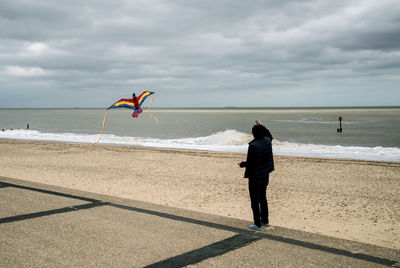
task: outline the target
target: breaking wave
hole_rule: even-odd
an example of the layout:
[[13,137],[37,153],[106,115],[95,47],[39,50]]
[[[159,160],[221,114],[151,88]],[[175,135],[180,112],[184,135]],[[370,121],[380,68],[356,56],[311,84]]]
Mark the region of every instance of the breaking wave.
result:
[[[100,143],[105,144],[110,144],[153,147],[186,149],[207,150],[229,152],[239,152],[243,153],[247,152],[248,144],[252,138],[249,134],[244,133],[234,130],[225,130],[207,136],[170,139],[164,139],[145,137],[138,137],[118,136],[110,134],[104,134]],[[292,156],[334,158],[351,159],[375,161],[394,162],[400,162],[400,148],[396,147],[362,147],[356,146],[324,145],[306,144],[285,142],[274,140],[273,145],[274,154]],[[0,133],[0,138],[11,139],[50,141],[86,143],[90,144],[98,139],[98,135],[81,134],[71,133],[46,133],[34,130],[24,130],[7,130]]]

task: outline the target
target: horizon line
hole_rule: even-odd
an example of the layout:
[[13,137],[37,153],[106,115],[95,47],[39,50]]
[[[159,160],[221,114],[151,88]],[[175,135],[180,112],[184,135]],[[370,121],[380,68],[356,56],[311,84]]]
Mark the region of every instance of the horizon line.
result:
[[[193,107],[152,107],[153,110],[160,109],[227,109],[225,110],[234,109],[343,109],[350,108],[354,109],[361,108],[400,108],[400,105],[390,105],[386,106],[382,105],[378,105],[374,106],[223,106],[203,107],[199,106]],[[103,107],[0,107],[0,109],[108,109]],[[143,109],[147,109],[149,107],[143,107]]]

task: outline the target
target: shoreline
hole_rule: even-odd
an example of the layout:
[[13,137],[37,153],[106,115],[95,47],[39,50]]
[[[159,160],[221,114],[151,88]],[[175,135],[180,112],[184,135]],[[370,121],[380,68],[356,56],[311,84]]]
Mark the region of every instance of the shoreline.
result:
[[[379,160],[372,160],[352,158],[329,157],[306,156],[286,155],[274,154],[274,156],[279,157],[286,157],[290,158],[293,157],[297,159],[306,159],[312,161],[314,158],[317,161],[325,160],[323,161],[343,161],[364,162],[368,164],[386,165],[395,164],[393,165],[400,164],[400,161],[396,160],[391,161]],[[214,150],[199,149],[185,148],[163,147],[151,146],[144,146],[132,144],[107,143],[103,142],[94,146],[110,146],[135,148],[139,149],[141,148],[159,150],[185,151],[202,152],[212,152],[226,154],[247,154],[244,152],[234,152]],[[55,143],[60,143],[73,144],[86,145],[90,147],[91,143],[83,141],[82,142],[72,141],[50,140],[29,139],[9,138],[4,138],[0,137],[0,141],[5,140],[22,142]],[[384,148],[388,149],[395,148],[397,149],[397,147],[364,147],[360,146],[360,148]],[[312,144],[308,145],[323,146],[336,146],[334,145],[328,145]]]
[[[150,150],[164,152],[177,152],[185,154],[190,154],[192,155],[197,153],[202,154],[200,153],[210,154],[214,153],[217,155],[221,154],[224,155],[241,155],[246,157],[247,153],[235,152],[228,152],[213,150],[192,149],[167,147],[158,147],[142,146],[126,144],[121,144],[102,143],[94,145],[93,150],[98,146],[115,147],[126,147],[137,150],[141,150],[145,151]],[[322,162],[343,163],[350,162],[359,164],[363,165],[368,165],[389,166],[400,167],[400,162],[384,161],[365,160],[361,159],[341,158],[318,157],[302,156],[280,155],[274,154],[274,158],[286,158],[290,159],[292,158],[301,161]],[[6,139],[0,138],[0,140],[9,140],[25,142],[52,143],[62,143],[80,145],[85,145],[89,148],[90,144],[82,142],[56,141],[28,140],[10,139]],[[387,148],[392,148],[390,147],[384,147]]]
[[[0,139],[0,175],[3,176],[136,200],[214,214],[251,221],[252,217],[246,179],[242,179],[244,170],[237,167],[237,161],[244,159],[247,154],[211,151],[97,144],[89,153],[89,144],[79,143]],[[267,193],[270,209],[270,217],[271,225],[312,232],[391,248],[400,249],[400,163],[341,159],[286,156],[274,156],[276,169],[271,175]]]

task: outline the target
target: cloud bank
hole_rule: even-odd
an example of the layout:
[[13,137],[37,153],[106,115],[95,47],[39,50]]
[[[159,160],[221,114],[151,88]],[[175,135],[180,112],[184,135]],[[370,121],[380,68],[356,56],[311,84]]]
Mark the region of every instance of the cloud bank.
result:
[[78,1],[30,1],[16,0],[0,2],[0,107],[106,107],[118,98],[131,96],[133,91],[149,90],[156,91],[155,107],[171,107],[260,106],[264,107],[291,106],[349,106],[400,105],[400,6],[395,0],[369,1],[236,1]]

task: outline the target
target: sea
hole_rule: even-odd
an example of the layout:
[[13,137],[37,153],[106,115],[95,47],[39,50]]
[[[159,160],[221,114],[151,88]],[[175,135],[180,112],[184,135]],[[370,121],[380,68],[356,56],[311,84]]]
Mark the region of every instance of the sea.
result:
[[[152,109],[150,114],[158,120],[152,120],[146,109],[138,118],[132,118],[130,110],[118,109],[108,111],[106,124],[99,144],[109,144],[125,146],[138,146],[231,152],[247,153],[248,143],[252,140],[251,129],[256,119],[261,120],[270,131],[273,137],[273,152],[277,155],[324,158],[352,159],[385,162],[400,162],[400,107],[308,108],[242,108],[228,107],[226,108],[208,108]],[[98,141],[106,109],[92,109],[72,108],[70,109],[0,109],[0,139],[10,139],[85,143],[89,145]],[[341,125],[342,132],[337,132]],[[342,118],[341,124],[338,117]]]

